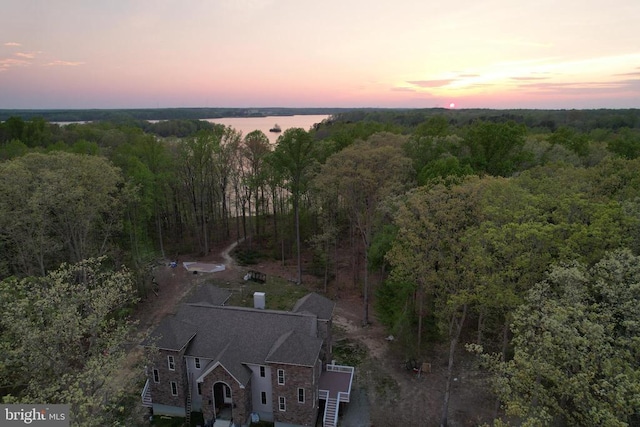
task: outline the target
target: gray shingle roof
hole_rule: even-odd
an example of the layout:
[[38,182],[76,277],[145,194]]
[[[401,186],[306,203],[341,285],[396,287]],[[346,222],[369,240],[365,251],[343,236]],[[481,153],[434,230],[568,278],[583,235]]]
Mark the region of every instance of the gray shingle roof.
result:
[[224,305],[231,296],[231,292],[229,291],[210,284],[204,283],[195,289],[186,297],[185,302],[190,303],[197,303],[205,305],[206,304],[218,306]]
[[331,319],[335,305],[335,303],[327,298],[314,292],[308,294],[297,301],[294,307],[293,311],[298,313],[307,312],[316,315],[318,319],[325,320]]
[[197,332],[185,350],[185,355],[213,360],[204,368],[203,373],[220,364],[241,384],[246,385],[251,377],[251,370],[245,365],[273,363],[313,366],[318,358],[322,342],[317,333],[317,316],[306,311],[298,312],[290,312],[226,306],[215,306],[208,303],[182,304],[175,315],[164,320],[154,332],[153,336],[161,335],[161,340],[180,342],[180,337]]
[[289,331],[281,336],[276,342],[267,356],[266,361],[272,363],[293,364],[297,365],[313,367],[317,359],[318,354],[322,345],[322,339],[309,336],[293,331]]
[[145,346],[154,346],[162,349],[166,349],[178,351],[185,347],[189,342],[197,333],[197,327],[192,324],[182,321],[172,316],[168,316],[162,320],[153,332],[141,343]]

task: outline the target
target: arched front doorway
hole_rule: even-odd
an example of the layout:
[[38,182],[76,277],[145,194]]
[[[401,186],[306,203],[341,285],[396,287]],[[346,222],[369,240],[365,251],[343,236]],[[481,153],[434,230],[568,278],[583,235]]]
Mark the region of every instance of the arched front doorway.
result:
[[220,382],[216,382],[213,386],[213,395],[214,399],[213,402],[215,414],[217,419],[221,419],[230,420],[232,417],[232,392],[230,387],[226,383]]

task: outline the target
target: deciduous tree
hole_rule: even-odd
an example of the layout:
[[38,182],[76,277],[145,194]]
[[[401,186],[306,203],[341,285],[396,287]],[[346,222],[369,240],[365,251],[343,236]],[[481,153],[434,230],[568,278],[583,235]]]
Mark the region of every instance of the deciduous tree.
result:
[[272,157],[273,165],[285,179],[287,187],[291,194],[294,213],[294,219],[296,235],[297,275],[296,281],[299,285],[302,281],[301,260],[300,219],[300,200],[302,193],[307,189],[308,179],[307,173],[315,160],[313,156],[314,146],[314,142],[310,134],[303,129],[299,128],[289,128],[278,139],[276,148]]
[[525,303],[514,313],[513,334],[514,356],[512,360],[491,364],[497,373],[496,390],[505,404],[507,415],[518,417],[523,425],[548,425],[554,423],[585,426],[623,426],[638,422],[640,415],[640,369],[637,362],[640,355],[640,258],[624,250],[608,254],[590,270],[578,262],[553,267],[546,280],[534,287],[528,294]]
[[403,193],[411,175],[411,164],[409,159],[405,157],[401,148],[404,141],[402,137],[386,133],[372,135],[367,141],[358,141],[329,158],[316,179],[316,187],[336,191],[336,199],[347,212],[361,239],[364,250],[364,280],[363,287],[364,305],[363,324],[369,323],[369,263],[368,259],[373,233],[382,203],[386,198]]
[[0,282],[0,304],[3,308],[3,314],[0,318],[0,328],[3,332],[0,341],[0,374],[2,390],[11,390],[11,396],[5,396],[5,402],[63,403],[71,405],[72,424],[80,426],[112,425],[111,411],[116,406],[126,384],[116,379],[124,359],[123,345],[129,327],[123,317],[128,306],[135,302],[133,280],[126,269],[111,270],[103,259],[91,259],[72,265],[66,264],[42,277],[13,278]]

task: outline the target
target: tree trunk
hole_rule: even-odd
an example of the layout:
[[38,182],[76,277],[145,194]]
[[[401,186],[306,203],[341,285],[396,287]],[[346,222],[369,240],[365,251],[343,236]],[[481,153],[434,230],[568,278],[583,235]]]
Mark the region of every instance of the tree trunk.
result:
[[297,259],[297,277],[296,282],[299,286],[301,283],[301,255],[300,236],[299,213],[299,196],[294,196],[293,202],[294,204],[294,213],[295,219],[296,237]]
[[326,255],[324,270],[324,292],[325,296],[327,294],[328,278],[329,265],[330,253],[329,255],[330,247],[330,239],[326,237],[325,246],[325,257]]
[[458,313],[453,313],[452,316],[450,330],[450,346],[446,385],[440,427],[447,427],[448,419],[448,409],[450,397],[453,366],[454,366],[454,355],[455,351],[467,313],[467,305],[464,303],[462,315],[458,322],[456,318]]
[[158,235],[159,246],[163,260],[165,258],[165,254],[163,242],[162,225],[160,220],[160,216],[156,211],[156,224]]
[[482,311],[480,311],[478,316],[477,333],[477,343],[478,345],[482,345],[482,333],[484,317]]
[[368,251],[365,246],[364,255],[364,286],[363,284],[364,292],[364,309],[363,326],[369,325],[369,296],[368,263]]
[[419,283],[417,298],[418,300],[418,326],[417,347],[417,351],[420,352],[421,348],[421,344],[423,332],[424,305],[424,294],[423,287],[422,283]]
[[272,193],[272,204],[273,218],[274,238],[274,242],[278,242],[278,237],[277,216],[277,205],[276,200],[277,196],[277,192],[274,190]]
[[509,323],[508,316],[505,316],[505,321],[503,325],[502,349],[501,356],[501,361],[505,362],[506,358],[506,354],[509,340]]

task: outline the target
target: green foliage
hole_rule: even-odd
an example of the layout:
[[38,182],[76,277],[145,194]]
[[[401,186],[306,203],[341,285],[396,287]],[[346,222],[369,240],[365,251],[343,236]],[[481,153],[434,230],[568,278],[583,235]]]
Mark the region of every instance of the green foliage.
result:
[[564,126],[555,130],[548,138],[549,142],[553,145],[561,145],[570,150],[583,157],[588,154],[588,139],[587,135],[579,133],[570,128]]
[[377,133],[389,133],[400,134],[402,129],[398,126],[393,124],[374,120],[368,120],[352,122],[349,119],[343,120],[338,117],[331,120],[329,124],[319,129],[315,134],[316,139],[321,139],[329,142],[324,146],[322,159],[326,159],[332,154],[334,154],[348,147],[358,140],[366,140],[371,136]]
[[513,122],[497,123],[482,121],[477,121],[467,128],[463,144],[469,152],[467,158],[474,171],[487,173],[494,176],[509,176],[518,169],[519,165],[530,158],[530,154],[523,151],[526,132],[526,127]]
[[44,155],[34,153],[0,164],[0,226],[0,237],[7,242],[8,250],[2,254],[11,266],[14,273],[44,275],[46,271],[65,261],[77,262],[88,257],[106,254],[122,226],[122,211],[125,200],[121,172],[103,158],[59,152]]
[[489,362],[497,373],[496,390],[506,406],[507,414],[519,417],[524,425],[536,425],[557,422],[567,425],[594,426],[623,426],[640,413],[640,370],[637,363],[640,352],[638,337],[640,333],[640,259],[627,251],[619,251],[606,256],[590,270],[578,263],[555,267],[546,279],[531,290],[527,295],[526,302],[514,313],[513,330],[514,358],[507,362]]
[[297,276],[297,283],[300,284],[302,280],[301,251],[300,200],[302,195],[307,189],[310,178],[310,171],[315,162],[313,137],[302,128],[292,128],[287,130],[278,138],[276,150],[269,156],[270,165],[275,169],[277,175],[282,177],[286,186],[291,193],[294,212],[294,226],[296,234]]
[[233,255],[236,260],[238,264],[244,266],[257,264],[260,260],[262,256],[260,252],[257,249],[249,247],[241,247],[234,250]]
[[0,361],[0,374],[3,389],[10,385],[15,387],[13,396],[5,396],[5,401],[62,403],[71,404],[72,425],[91,426],[111,425],[127,384],[117,380],[117,373],[122,367],[125,354],[122,348],[129,327],[117,316],[117,312],[135,302],[131,276],[127,270],[111,270],[102,259],[91,259],[72,265],[65,264],[43,277],[13,278],[0,282],[0,304],[3,308],[3,315],[0,319],[0,329],[4,330],[0,342],[3,349]]
[[384,224],[381,228],[374,232],[368,254],[369,268],[379,268],[385,265],[385,258],[387,253],[391,248],[394,240],[395,240],[398,230],[396,226],[392,224]]
[[418,176],[418,185],[425,185],[431,181],[451,177],[461,178],[461,177],[473,174],[473,170],[470,165],[462,165],[457,157],[447,156],[429,162],[423,167]]
[[349,366],[357,367],[367,358],[367,348],[362,343],[353,341],[346,339],[337,339],[332,348],[333,358],[336,360],[337,364]]
[[413,134],[418,137],[442,137],[447,135],[449,131],[449,122],[447,118],[443,115],[435,115],[437,116],[432,116],[416,127]]
[[17,139],[13,139],[8,142],[0,147],[0,161],[13,159],[17,157],[24,156],[30,149],[21,141]]
[[624,128],[619,130],[612,140],[609,141],[608,145],[608,149],[612,152],[626,159],[634,159],[640,157],[640,133],[637,129],[633,130],[628,128]]

